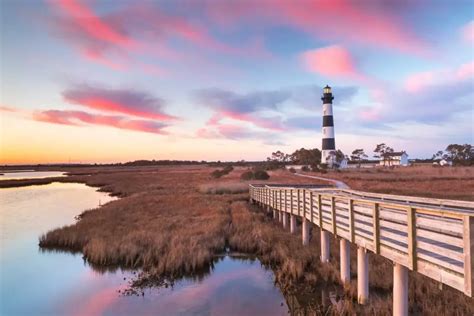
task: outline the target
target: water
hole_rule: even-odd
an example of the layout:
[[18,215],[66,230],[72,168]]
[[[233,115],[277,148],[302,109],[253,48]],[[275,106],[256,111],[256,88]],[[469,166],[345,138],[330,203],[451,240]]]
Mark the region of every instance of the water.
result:
[[154,288],[145,290],[144,296],[124,296],[117,292],[126,288],[128,283],[135,275],[130,271],[98,272],[84,262],[81,255],[61,252],[42,252],[38,247],[38,236],[53,228],[74,223],[74,217],[86,209],[96,207],[99,203],[103,204],[114,199],[82,184],[66,183],[54,183],[48,185],[6,189],[0,189],[0,315],[183,315],[208,314],[219,315],[279,315],[286,314],[288,309],[283,296],[273,283],[273,274],[263,268],[257,260],[242,260],[227,256],[215,263],[213,271],[198,281],[186,279],[176,282],[173,288]]
[[21,179],[45,178],[50,177],[60,177],[65,176],[65,172],[51,171],[34,171],[30,170],[26,171],[17,171],[13,172],[9,171],[1,171],[0,169],[0,181],[4,180]]

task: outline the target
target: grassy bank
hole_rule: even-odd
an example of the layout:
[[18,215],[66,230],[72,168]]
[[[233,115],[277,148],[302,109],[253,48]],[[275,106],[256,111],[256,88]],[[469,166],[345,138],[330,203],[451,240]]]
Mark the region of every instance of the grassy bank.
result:
[[337,172],[332,171],[325,173],[307,173],[314,175],[336,179],[340,180],[349,185],[352,189],[371,192],[413,196],[430,197],[449,199],[467,200],[474,201],[474,194],[472,189],[474,186],[474,167],[433,167],[430,165],[417,165],[408,167],[387,168],[347,169]]
[[[209,175],[214,169],[200,166],[180,167],[136,168],[117,168],[109,170],[91,169],[69,170],[73,175],[58,181],[83,182],[122,197],[97,209],[84,212],[77,224],[52,230],[40,238],[41,247],[47,249],[64,249],[82,252],[87,260],[98,267],[113,267],[117,265],[141,268],[144,272],[138,275],[134,283],[136,287],[162,284],[164,276],[170,280],[191,274],[197,271],[207,271],[216,254],[222,253],[227,246],[236,251],[256,254],[262,263],[274,271],[277,283],[286,297],[288,305],[294,314],[373,314],[382,315],[391,313],[392,267],[390,262],[376,255],[370,255],[370,281],[371,303],[363,307],[356,304],[356,248],[352,249],[351,265],[353,281],[344,294],[338,278],[338,259],[334,260],[331,265],[319,263],[319,231],[315,229],[309,246],[302,247],[299,226],[297,235],[292,235],[258,208],[249,205],[247,191],[242,189],[249,183],[240,180],[240,174],[246,170],[239,168],[216,180]],[[470,315],[474,313],[473,300],[454,290],[447,288],[441,291],[436,283],[424,277],[412,274],[410,278],[410,309],[421,314],[432,315],[449,314]],[[271,177],[268,183],[323,184],[319,180],[296,177],[285,170],[270,172]],[[337,307],[321,299],[321,291],[329,288],[338,290],[342,297]],[[334,258],[338,258],[338,242],[331,240],[331,250]]]

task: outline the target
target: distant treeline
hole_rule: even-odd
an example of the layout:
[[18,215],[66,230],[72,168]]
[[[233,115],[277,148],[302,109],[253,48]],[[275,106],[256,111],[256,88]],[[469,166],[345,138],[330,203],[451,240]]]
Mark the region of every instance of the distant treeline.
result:
[[140,166],[155,166],[178,165],[208,165],[211,167],[224,167],[229,165],[234,166],[256,166],[265,165],[267,161],[246,161],[242,160],[238,161],[228,161],[224,162],[220,161],[209,161],[201,160],[203,161],[189,160],[137,160],[123,163],[95,163],[91,164],[85,163],[84,164],[76,163],[41,164],[21,165],[0,165],[0,168],[5,170],[20,169],[34,169],[43,167],[66,168],[104,167]]

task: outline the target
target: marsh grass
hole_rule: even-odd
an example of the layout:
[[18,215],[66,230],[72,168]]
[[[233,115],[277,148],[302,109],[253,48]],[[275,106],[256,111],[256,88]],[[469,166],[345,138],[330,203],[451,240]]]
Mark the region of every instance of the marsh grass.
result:
[[437,198],[467,200],[474,201],[474,193],[472,189],[474,186],[474,167],[450,167],[436,168],[429,165],[417,165],[409,167],[383,168],[379,167],[370,169],[347,169],[340,172],[329,172],[321,176],[340,180],[349,185],[352,189],[380,193]]
[[240,194],[248,192],[248,183],[241,183],[232,182],[228,183],[206,184],[199,185],[199,190],[201,193],[208,194]]
[[[177,278],[201,277],[211,271],[217,255],[229,248],[233,251],[254,254],[267,267],[273,270],[276,283],[284,295],[292,313],[296,315],[391,315],[392,264],[387,260],[375,255],[369,255],[370,292],[371,296],[370,304],[363,306],[357,304],[356,277],[356,247],[351,247],[351,284],[344,290],[339,281],[339,244],[336,239],[331,240],[331,264],[321,264],[319,259],[320,249],[319,231],[313,227],[310,246],[302,247],[299,225],[297,234],[293,235],[286,231],[266,213],[254,205],[249,205],[247,190],[241,189],[249,183],[240,181],[240,174],[247,169],[237,168],[221,179],[210,179],[208,168],[180,166],[128,170],[120,168],[103,172],[99,169],[89,170],[88,174],[74,174],[65,178],[70,181],[86,183],[123,197],[97,209],[84,212],[76,224],[53,230],[40,237],[39,244],[44,249],[63,249],[82,252],[85,259],[95,267],[101,267],[105,270],[120,266],[127,268],[140,268],[141,272],[132,283],[137,288],[163,284],[171,284]],[[474,300],[459,292],[446,287],[440,292],[435,281],[411,272],[410,277],[410,312],[423,315],[472,315],[474,311]],[[309,184],[310,179],[295,176],[288,171],[277,170],[269,172],[273,183]],[[321,289],[336,289],[340,297],[336,306],[322,300]],[[364,175],[362,181],[373,176],[407,177],[383,171]],[[425,175],[421,172],[412,176],[414,181]],[[437,176],[452,177],[449,172]],[[465,175],[471,173],[463,171],[456,174]],[[316,180],[312,184],[323,184]]]

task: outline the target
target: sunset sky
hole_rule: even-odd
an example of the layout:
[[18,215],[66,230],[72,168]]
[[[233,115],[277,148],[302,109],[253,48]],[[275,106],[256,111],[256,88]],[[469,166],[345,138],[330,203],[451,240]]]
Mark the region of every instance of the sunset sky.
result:
[[296,148],[321,148],[321,88],[327,84],[333,87],[336,147],[347,154],[356,148],[363,148],[371,155],[377,143],[385,142],[396,150],[406,150],[411,158],[426,158],[450,143],[473,143],[474,65],[474,5],[472,1],[369,0],[365,1],[293,1],[287,0],[185,1],[1,0],[0,93],[0,163],[119,162],[141,159],[246,160],[264,159],[277,149],[291,154]]

